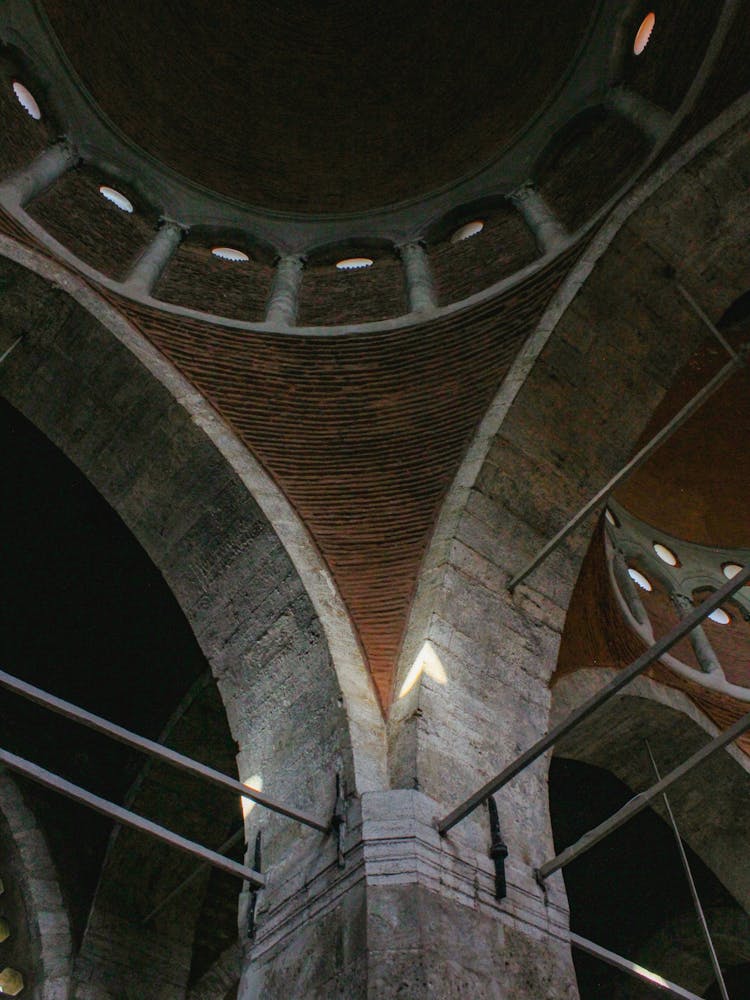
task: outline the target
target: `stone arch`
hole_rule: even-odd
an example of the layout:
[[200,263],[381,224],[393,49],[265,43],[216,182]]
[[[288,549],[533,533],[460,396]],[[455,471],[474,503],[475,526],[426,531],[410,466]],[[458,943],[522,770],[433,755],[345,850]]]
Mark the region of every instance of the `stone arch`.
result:
[[[383,723],[370,680],[335,587],[299,520],[278,490],[202,398],[99,296],[77,277],[13,241],[3,237],[3,332],[12,350],[0,370],[0,389],[8,400],[72,460],[120,516],[164,576],[210,663],[239,752],[237,764],[241,780],[261,778],[267,792],[326,820],[332,815],[338,773],[348,794],[385,786]],[[250,835],[264,829],[264,865],[269,887],[284,883],[299,865],[335,864],[336,840],[257,809],[247,820]],[[239,923],[244,926],[248,893],[241,900]]]
[[[664,927],[633,959],[650,970],[658,968],[662,975],[704,997],[715,979],[706,947],[694,915],[689,914]],[[725,971],[750,964],[750,916],[735,909],[713,907],[706,909],[706,919]],[[629,1000],[633,993],[624,989],[615,991],[611,1000]],[[734,992],[728,982],[728,990],[733,997]]]
[[[676,766],[720,731],[683,692],[668,687],[642,676],[560,742],[555,752],[608,770],[638,793],[654,782],[644,747],[644,738],[648,738],[663,773]],[[750,873],[745,862],[750,841],[750,759],[734,745],[718,753],[668,793],[684,839],[746,912],[750,912]],[[580,670],[561,679],[553,689],[552,725],[612,677],[614,672],[598,668]],[[662,803],[656,803],[653,809],[663,816]]]
[[[226,705],[230,728],[247,756],[253,718],[245,698],[253,643],[264,649],[268,664],[294,661],[293,640],[301,641],[300,662],[306,665],[304,678],[339,718],[324,729],[350,764],[350,788],[382,787],[385,780],[383,725],[374,691],[339,595],[304,527],[277,487],[206,402],[95,290],[59,265],[3,236],[0,245],[11,290],[4,300],[9,343],[29,331],[0,370],[0,387],[7,398],[73,460],[122,518],[164,575],[210,662]],[[255,567],[246,560],[250,550],[260,561]],[[261,717],[267,721],[272,715],[268,704]]]
[[[680,277],[716,319],[741,291],[749,253],[738,227],[747,192],[742,163],[748,148],[743,120],[750,108],[745,98],[618,205],[565,281],[502,386],[471,445],[442,510],[422,573],[403,654],[389,726],[393,783],[418,788],[436,801],[436,813],[443,816],[548,730],[551,706],[550,686],[568,606],[596,518],[590,517],[511,595],[507,583],[630,457],[653,409],[706,332],[682,305],[664,265],[680,264]],[[547,798],[547,760],[541,758],[497,795],[502,833],[510,851],[510,880],[531,899],[539,892],[532,871],[554,854]],[[694,187],[712,193],[705,201],[721,214],[721,225],[692,211]],[[563,881],[553,876],[547,883],[549,905],[566,911]],[[478,810],[461,827],[488,841],[486,810]],[[426,642],[441,664],[439,671],[420,658]],[[422,679],[407,691],[404,681],[414,663]],[[700,264],[707,253],[715,269],[708,273]],[[665,339],[664,330],[680,330],[679,338]]]
[[[502,436],[512,409],[532,389],[542,366],[559,338],[568,341],[570,358],[582,362],[596,340],[596,326],[608,321],[626,304],[628,293],[638,301],[637,315],[623,325],[632,344],[636,324],[645,322],[655,339],[660,328],[676,322],[683,333],[683,343],[669,345],[688,354],[700,333],[668,288],[659,269],[679,262],[681,278],[698,296],[714,320],[744,291],[743,274],[747,274],[747,238],[741,229],[743,212],[734,212],[729,203],[744,196],[743,163],[750,95],[739,99],[634,188],[611,211],[550,302],[536,328],[518,354],[475,433],[444,500],[421,569],[398,668],[401,679],[407,674],[425,638],[462,520],[489,461],[494,443]],[[661,385],[639,385],[639,403],[648,410],[628,415],[633,445],[670,379],[661,375]],[[614,274],[622,285],[625,261],[633,283],[605,305]],[[693,215],[691,193],[709,190],[704,216]],[[614,445],[625,460],[631,451],[618,440]],[[649,244],[649,252],[638,260],[637,243]],[[711,271],[701,263],[707,257],[716,265]],[[709,217],[714,205],[721,216]],[[590,493],[607,480],[605,474]]]
[[33,984],[29,996],[35,1000],[67,1000],[71,989],[73,946],[69,917],[64,903],[57,873],[44,836],[34,814],[25,801],[16,782],[6,770],[0,773],[0,813],[8,831],[18,862],[16,870],[20,885],[29,933],[34,969],[19,969],[26,976],[33,975]]
[[[482,613],[496,615],[498,599],[518,614],[530,602],[530,615],[552,631],[542,674],[549,681],[568,604],[594,521],[585,524],[507,600],[506,583],[632,454],[639,435],[671,380],[706,332],[674,291],[664,265],[680,264],[680,277],[716,319],[742,291],[749,256],[741,230],[746,191],[743,163],[748,148],[744,119],[750,109],[750,98],[743,98],[619,204],[553,299],[534,334],[522,350],[474,438],[445,501],[423,567],[398,672],[403,680],[427,638],[439,647],[464,645],[463,660],[472,646],[450,621],[456,609],[471,602],[457,598],[468,578],[495,596],[486,599]],[[411,701],[393,711],[394,743],[408,756],[396,732],[415,709]],[[693,211],[695,189],[710,193],[704,217]],[[486,647],[469,651],[469,659],[482,661],[489,654]],[[679,329],[681,337],[665,342],[664,329]],[[713,262],[710,272],[701,263],[707,256]],[[515,626],[516,644],[525,629]]]

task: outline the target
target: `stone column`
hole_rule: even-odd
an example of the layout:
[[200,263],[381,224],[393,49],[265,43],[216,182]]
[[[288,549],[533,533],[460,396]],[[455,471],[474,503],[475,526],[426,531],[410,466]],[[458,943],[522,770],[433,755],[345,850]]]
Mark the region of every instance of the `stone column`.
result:
[[626,118],[643,132],[654,142],[658,141],[666,132],[669,127],[671,116],[663,109],[654,104],[634,90],[624,86],[619,86],[611,90],[607,97],[606,104],[610,108]]
[[[715,653],[702,627],[699,625],[691,631],[689,638],[694,652],[702,671],[708,674],[721,668]],[[694,610],[694,604],[690,597],[678,592],[672,592],[669,597],[682,618]]]
[[279,258],[276,266],[273,285],[267,306],[265,321],[276,325],[291,326],[295,325],[298,307],[299,291],[301,285],[304,265],[304,257],[297,255],[290,255]]
[[66,140],[62,140],[43,151],[29,164],[5,178],[0,185],[0,198],[17,204],[22,207],[55,182],[75,164],[77,155],[73,146]]
[[636,586],[629,574],[627,563],[621,550],[615,549],[612,556],[614,575],[621,594],[634,618],[639,624],[644,625],[648,622],[648,617],[644,606],[637,592]]
[[432,273],[428,256],[422,243],[417,241],[398,246],[398,251],[403,265],[409,309],[412,312],[427,312],[433,310],[437,305],[437,296]]
[[163,219],[152,241],[136,261],[127,277],[126,282],[134,291],[149,296],[179,245],[184,235],[182,228],[175,222]]
[[563,225],[546,202],[540,192],[529,182],[521,186],[510,195],[510,199],[522,214],[526,223],[533,234],[541,251],[545,254],[554,252],[560,249],[568,241],[568,233]]

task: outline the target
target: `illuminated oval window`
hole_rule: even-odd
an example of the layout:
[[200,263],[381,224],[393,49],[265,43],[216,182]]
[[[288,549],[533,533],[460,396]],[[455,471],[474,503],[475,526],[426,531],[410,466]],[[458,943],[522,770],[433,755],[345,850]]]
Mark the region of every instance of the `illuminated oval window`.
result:
[[100,185],[99,190],[103,197],[109,201],[122,211],[131,214],[134,210],[133,204],[126,196],[116,189],[105,185]]
[[653,542],[653,548],[659,559],[668,565],[673,566],[679,566],[679,561],[677,556],[669,547],[657,542]]
[[633,47],[633,51],[635,55],[640,55],[645,49],[650,39],[655,23],[655,14],[651,11],[643,20],[636,34]]
[[652,585],[646,576],[638,570],[632,567],[628,567],[628,573],[631,578],[639,587],[648,592],[652,591]]
[[340,270],[357,270],[367,268],[373,265],[374,261],[370,258],[366,257],[353,257],[340,260],[336,263],[336,268]]
[[475,236],[482,232],[484,225],[484,220],[474,220],[465,224],[455,231],[451,237],[451,243],[457,243]]
[[37,102],[29,90],[19,81],[13,83],[13,91],[18,101],[24,109],[34,120],[41,120],[41,111]]
[[730,615],[722,608],[717,608],[710,613],[707,617],[717,624],[726,625],[730,623],[731,619]]
[[221,246],[212,248],[212,254],[217,257],[223,260],[233,262],[249,262],[249,256],[244,252],[234,248]]
[[731,580],[741,572],[743,568],[740,564],[734,563],[726,563],[721,567],[726,578]]

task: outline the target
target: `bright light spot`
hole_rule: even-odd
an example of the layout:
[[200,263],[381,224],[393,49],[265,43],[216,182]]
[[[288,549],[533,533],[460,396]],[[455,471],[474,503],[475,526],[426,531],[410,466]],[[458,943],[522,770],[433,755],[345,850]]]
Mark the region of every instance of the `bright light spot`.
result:
[[22,83],[15,81],[12,86],[15,95],[18,101],[27,113],[35,120],[41,120],[41,111],[37,102],[29,90]]
[[730,623],[731,619],[730,615],[722,608],[717,608],[709,614],[708,618],[720,625],[726,625]]
[[244,252],[234,248],[219,246],[212,249],[212,254],[220,259],[233,262],[245,262],[249,261],[249,256]]
[[679,561],[675,553],[665,545],[655,542],[653,545],[654,550],[658,557],[665,563],[673,567],[678,565]]
[[336,263],[336,268],[340,270],[355,270],[367,268],[373,265],[374,261],[370,258],[366,257],[353,257],[340,260]]
[[634,42],[633,49],[634,55],[640,55],[645,49],[650,39],[655,23],[655,14],[651,11],[643,20],[638,30]]
[[652,585],[648,579],[639,571],[632,567],[628,567],[628,573],[631,578],[639,587],[648,592],[652,591]]
[[605,508],[605,517],[609,524],[615,527],[619,526],[618,522],[615,516],[609,508]]
[[[242,783],[254,790],[259,792],[263,790],[263,780],[261,774],[256,774]],[[245,820],[256,805],[254,801],[242,795],[241,799],[243,814]]]
[[660,975],[634,963],[633,966],[633,970],[646,979],[656,985],[666,987],[671,987],[671,982]]
[[485,224],[483,220],[473,220],[463,225],[452,234],[450,242],[455,243],[468,239],[477,235],[483,230]]
[[734,563],[725,563],[722,568],[724,574],[726,578],[731,580],[741,572],[743,568],[741,565]]
[[447,675],[437,653],[431,643],[427,640],[409,671],[399,693],[399,698],[403,697],[413,688],[424,672],[442,686],[447,683]]
[[112,203],[121,210],[127,213],[132,213],[134,209],[133,205],[126,196],[116,189],[105,185],[100,185],[99,190],[103,197]]

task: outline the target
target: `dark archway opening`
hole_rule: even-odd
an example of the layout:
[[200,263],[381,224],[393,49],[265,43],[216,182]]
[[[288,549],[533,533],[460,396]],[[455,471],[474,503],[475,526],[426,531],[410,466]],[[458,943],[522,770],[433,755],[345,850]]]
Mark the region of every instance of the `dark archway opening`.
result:
[[[643,953],[665,930],[683,920],[690,927],[694,909],[671,827],[648,808],[563,870],[570,909],[571,930],[626,958],[639,962]],[[632,790],[608,771],[573,759],[554,757],[550,769],[550,806],[556,852],[561,850],[615,812],[634,796]],[[573,954],[581,1000],[600,1000],[604,997],[638,998],[650,996],[654,992],[622,972],[574,949]],[[704,910],[708,911],[729,908],[740,909],[733,897],[697,855],[685,846]],[[697,949],[705,948],[696,918],[690,941]],[[727,962],[727,982],[743,982],[741,975]],[[748,982],[731,994],[733,1000],[746,998]],[[664,969],[652,962],[651,971],[670,977]],[[711,988],[704,994],[708,1000],[720,995]],[[678,973],[670,970],[672,980],[682,985]]]
[[[174,719],[189,692],[199,691],[198,711],[204,724],[195,756],[232,772],[236,750],[206,661],[183,614],[161,574],[114,511],[75,466],[17,411],[0,399],[0,447],[3,457],[2,521],[3,535],[0,668],[144,735],[158,740]],[[0,745],[115,802],[128,804],[144,777],[144,757],[0,689]],[[30,782],[20,781],[23,792],[43,826],[61,881],[76,940],[79,945],[101,874],[113,825],[108,820]],[[203,904],[217,927],[196,929],[196,945],[201,953],[196,976],[236,934],[236,881],[215,879],[209,885],[221,887],[217,897]],[[224,794],[216,804],[214,848],[241,819],[239,804]],[[189,836],[183,803],[171,814],[169,789],[165,788],[154,819]]]

